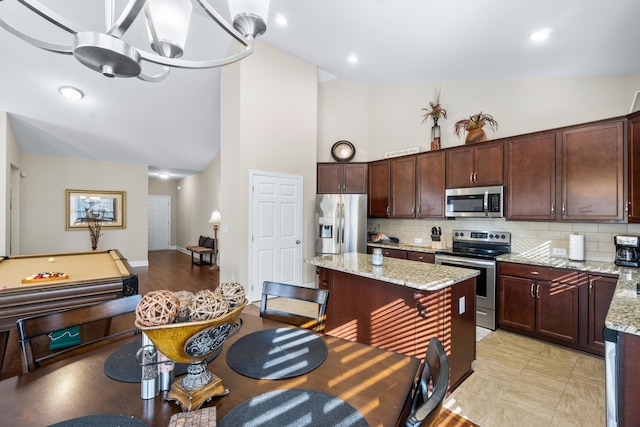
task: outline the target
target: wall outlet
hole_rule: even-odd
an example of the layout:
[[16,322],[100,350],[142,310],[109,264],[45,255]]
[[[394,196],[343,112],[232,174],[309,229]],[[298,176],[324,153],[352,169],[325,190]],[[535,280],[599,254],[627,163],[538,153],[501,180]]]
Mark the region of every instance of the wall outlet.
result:
[[463,295],[463,297],[459,298],[459,314],[464,314],[466,310],[466,299]]
[[414,238],[414,243],[418,244],[422,244],[423,242],[422,238]]
[[552,256],[566,256],[566,249],[562,248],[552,248]]

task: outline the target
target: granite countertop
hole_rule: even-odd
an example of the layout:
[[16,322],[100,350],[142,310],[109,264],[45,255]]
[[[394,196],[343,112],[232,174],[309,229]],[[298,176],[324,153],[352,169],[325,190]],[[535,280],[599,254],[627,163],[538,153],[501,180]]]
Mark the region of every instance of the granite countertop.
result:
[[477,270],[467,269],[393,258],[385,257],[382,266],[373,266],[371,255],[356,253],[345,253],[347,254],[317,256],[304,262],[320,267],[357,275],[422,290],[433,291],[448,287],[454,284],[479,275]]
[[612,263],[593,261],[571,261],[567,259],[545,256],[522,254],[507,254],[496,258],[499,261],[544,266],[549,267],[573,269],[597,274],[601,273],[617,275],[618,279],[615,292],[605,320],[605,326],[610,329],[640,336],[640,298],[637,294],[637,285],[640,280],[640,269],[616,266]]
[[434,253],[438,250],[442,250],[444,248],[439,248],[428,245],[422,244],[400,243],[385,243],[367,242],[367,246],[391,249],[406,250],[410,251],[430,253]]

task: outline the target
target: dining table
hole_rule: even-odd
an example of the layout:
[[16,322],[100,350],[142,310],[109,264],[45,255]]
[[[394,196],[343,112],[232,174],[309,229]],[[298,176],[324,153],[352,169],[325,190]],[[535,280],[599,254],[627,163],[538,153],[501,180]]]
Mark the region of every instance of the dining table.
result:
[[[259,331],[294,327],[286,324],[243,313],[240,317],[243,326],[236,334],[227,338],[218,356],[207,364],[210,372],[221,378],[229,393],[223,396],[214,397],[201,408],[215,407],[218,421],[235,408],[255,397],[278,390],[311,390],[337,397],[355,409],[370,426],[395,426],[403,415],[406,404],[420,367],[420,359],[327,335],[317,335],[326,345],[326,358],[314,369],[307,373],[280,379],[257,379],[239,373],[230,367],[227,361],[227,351],[237,340]],[[165,400],[162,393],[152,399],[141,399],[141,383],[114,380],[104,373],[104,364],[111,354],[140,337],[130,336],[116,342],[26,373],[0,381],[0,402],[1,426],[41,427],[76,418],[98,414],[120,414],[135,417],[151,427],[167,427],[172,416],[183,411],[174,401]]]

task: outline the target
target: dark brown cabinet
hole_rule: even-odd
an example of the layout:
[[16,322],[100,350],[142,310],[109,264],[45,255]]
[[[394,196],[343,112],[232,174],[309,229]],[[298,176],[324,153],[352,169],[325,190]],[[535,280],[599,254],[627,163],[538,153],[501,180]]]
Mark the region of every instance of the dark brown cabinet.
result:
[[336,193],[353,194],[367,194],[367,177],[368,167],[367,163],[347,163],[343,164],[337,163],[317,163],[317,194],[332,194]]
[[436,151],[418,155],[416,159],[416,218],[443,218],[445,215],[445,189],[446,167],[446,156],[444,151]]
[[587,323],[586,329],[587,335],[585,344],[595,352],[604,355],[604,341],[603,332],[605,325],[605,320],[617,283],[618,278],[590,274],[589,277],[587,302],[588,306],[587,310],[583,310],[581,318],[586,319]]
[[415,198],[416,168],[416,156],[409,156],[407,157],[402,157],[390,160],[391,174],[391,192],[390,196],[391,206],[391,217],[396,218],[415,218]]
[[428,263],[435,264],[435,254],[433,253],[422,252],[416,251],[408,251],[407,254],[407,259],[415,261],[423,262]]
[[[383,257],[386,257],[402,259],[407,259],[407,252],[408,251],[404,250],[389,248],[381,248]],[[373,252],[374,247],[370,246],[366,249],[368,254],[372,254]]]
[[575,347],[579,346],[579,328],[580,312],[579,297],[580,287],[587,283],[587,274],[571,270],[517,264],[501,263],[500,268],[499,297],[499,318],[500,326],[551,341]]
[[390,211],[391,183],[391,167],[389,159],[370,163],[368,175],[368,217],[389,217],[391,213]]
[[633,223],[640,223],[640,112],[629,115],[628,128],[628,217],[628,222]]
[[482,186],[502,185],[504,181],[504,146],[502,141],[497,142],[486,142],[454,148],[447,150],[447,159],[446,163],[447,177],[446,184],[447,188]]
[[543,134],[515,138],[506,141],[507,184],[506,189],[506,220],[536,220],[553,221],[558,218],[556,206],[556,144],[555,131]]
[[619,119],[591,124],[563,130],[560,137],[561,163],[561,219],[569,221],[623,221],[625,217],[624,175],[625,171],[624,154],[624,119]]

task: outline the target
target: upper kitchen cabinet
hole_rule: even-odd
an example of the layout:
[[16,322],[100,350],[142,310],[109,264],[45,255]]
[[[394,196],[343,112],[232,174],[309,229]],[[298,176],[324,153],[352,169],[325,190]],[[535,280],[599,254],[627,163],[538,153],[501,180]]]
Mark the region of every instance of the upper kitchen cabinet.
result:
[[336,193],[351,194],[367,194],[367,183],[368,167],[367,163],[317,163],[317,194],[332,194]]
[[445,180],[446,174],[445,170],[446,158],[444,151],[435,151],[419,155],[416,158],[416,217],[421,218],[443,218],[445,215]]
[[408,156],[406,157],[395,158],[390,160],[391,170],[391,217],[398,218],[415,218],[416,176],[416,156]]
[[557,219],[556,198],[556,141],[555,132],[514,138],[506,141],[507,173],[507,184],[506,188],[507,196],[506,216],[507,220],[536,220],[553,221]]
[[389,217],[391,213],[390,210],[390,202],[391,178],[390,180],[391,166],[389,160],[382,160],[369,163],[368,182],[368,217]]
[[640,223],[640,112],[629,115],[628,128],[628,164],[629,168],[628,175],[628,222],[633,223]]
[[561,219],[569,221],[621,221],[625,220],[624,201],[624,176],[625,172],[624,137],[624,127],[627,119],[616,119],[569,128],[560,132],[561,166]]
[[447,150],[447,161],[446,166],[447,174],[446,187],[451,188],[502,185],[504,178],[504,146],[502,141],[497,142],[484,142],[476,144],[457,147]]

